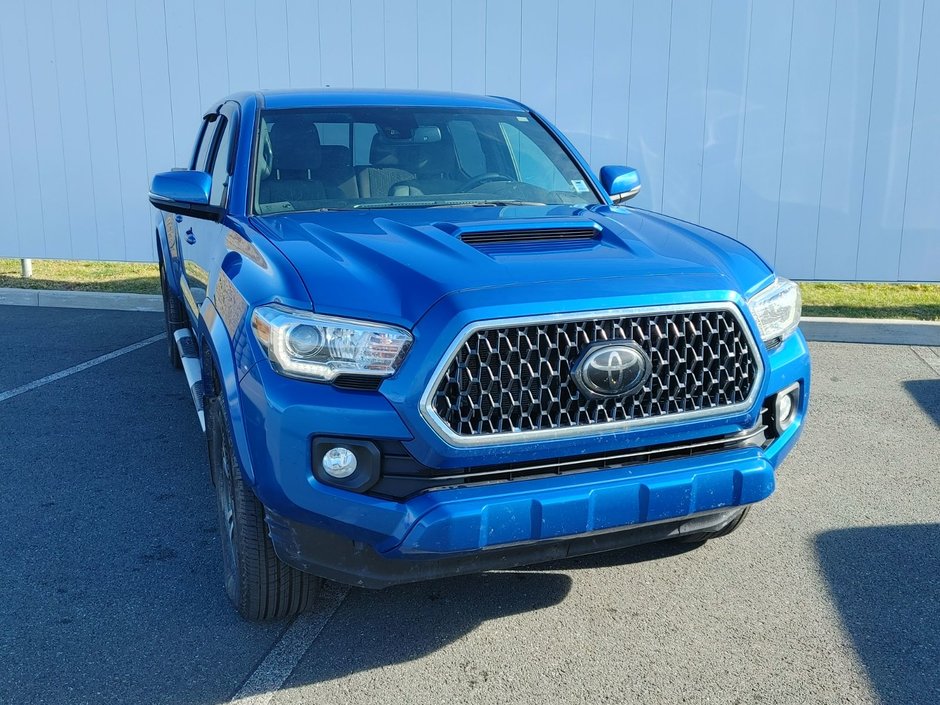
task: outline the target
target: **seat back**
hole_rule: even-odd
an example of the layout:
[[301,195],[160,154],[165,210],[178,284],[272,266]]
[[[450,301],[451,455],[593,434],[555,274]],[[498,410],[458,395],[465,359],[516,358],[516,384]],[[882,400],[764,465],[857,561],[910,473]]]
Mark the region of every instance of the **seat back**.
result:
[[321,163],[320,174],[325,187],[329,191],[336,188],[344,198],[355,199],[359,197],[359,193],[355,170],[352,164],[352,153],[349,147],[342,145],[321,145]]
[[415,173],[414,178],[396,183],[392,186],[391,194],[397,196],[451,193],[458,192],[466,177],[461,178],[452,138],[445,132],[443,138],[438,141],[419,144],[412,147],[414,154],[413,164]]
[[370,152],[370,165],[358,169],[357,176],[360,198],[378,198],[390,195],[392,186],[399,182],[414,179],[416,175],[414,167],[415,154],[413,147],[409,149],[409,145],[395,144],[380,132],[373,136]]
[[321,145],[316,125],[308,118],[300,114],[288,114],[279,117],[269,129],[270,149],[270,172],[259,182],[259,203],[269,203],[320,200],[328,195],[319,173],[322,161]]

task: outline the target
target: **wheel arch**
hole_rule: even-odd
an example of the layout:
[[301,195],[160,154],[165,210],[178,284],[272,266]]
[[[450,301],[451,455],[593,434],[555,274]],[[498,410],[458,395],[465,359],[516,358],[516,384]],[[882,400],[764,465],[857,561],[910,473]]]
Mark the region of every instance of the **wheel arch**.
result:
[[233,447],[240,465],[249,483],[254,485],[254,472],[248,447],[248,440],[242,412],[238,382],[238,371],[232,346],[227,329],[214,307],[208,301],[203,304],[202,314],[199,320],[199,329],[196,334],[198,340],[202,375],[205,396],[220,396],[225,405],[225,416]]

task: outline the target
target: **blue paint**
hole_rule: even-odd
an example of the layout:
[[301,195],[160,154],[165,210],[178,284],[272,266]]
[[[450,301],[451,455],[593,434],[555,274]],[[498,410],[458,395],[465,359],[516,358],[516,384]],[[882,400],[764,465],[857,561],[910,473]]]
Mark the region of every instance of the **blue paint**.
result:
[[[227,200],[217,223],[196,210],[184,212],[179,223],[158,219],[157,226],[170,290],[191,304],[190,323],[203,354],[204,379],[219,378],[235,450],[248,482],[271,513],[272,535],[280,555],[302,565],[329,560],[284,527],[292,525],[329,532],[339,542],[356,541],[393,562],[445,557],[519,544],[534,547],[591,532],[632,527],[760,501],[773,492],[775,471],[800,434],[807,405],[810,375],[808,349],[800,332],[769,348],[758,340],[751,349],[764,373],[745,403],[721,414],[671,417],[643,426],[587,426],[581,435],[546,433],[529,438],[498,437],[483,445],[452,444],[424,419],[422,397],[448,348],[474,322],[530,316],[545,317],[648,307],[727,306],[740,313],[740,323],[759,339],[747,299],[774,281],[773,271],[746,247],[722,235],[670,217],[612,204],[600,186],[616,194],[640,184],[638,172],[624,167],[602,169],[600,182],[588,171],[584,175],[585,204],[378,208],[316,211],[299,208],[259,217],[249,207],[259,111],[315,106],[404,105],[504,112],[514,120],[543,121],[512,100],[441,93],[330,90],[317,92],[281,91],[236,94],[225,102],[237,104],[237,146]],[[398,497],[329,486],[312,475],[312,440],[318,436],[366,438],[381,446],[380,457],[426,467],[430,476],[676,444],[741,432],[756,425],[770,396],[797,381],[803,390],[795,423],[780,436],[755,446],[590,471],[440,489]],[[325,316],[356,319],[405,328],[414,340],[396,372],[372,390],[351,390],[335,384],[304,381],[279,374],[251,329],[252,311],[272,303]],[[212,181],[205,172],[177,171],[156,175],[151,189],[156,205],[173,210],[183,203],[211,208]],[[570,241],[536,240],[479,247],[460,239],[466,233],[546,230],[587,232]],[[165,227],[194,230],[199,245],[167,248]],[[342,579],[357,582],[357,563],[332,566]],[[199,301],[190,272],[206,272],[205,299]],[[554,133],[573,160],[585,168],[584,160],[560,133]],[[216,298],[221,272],[227,302]]]

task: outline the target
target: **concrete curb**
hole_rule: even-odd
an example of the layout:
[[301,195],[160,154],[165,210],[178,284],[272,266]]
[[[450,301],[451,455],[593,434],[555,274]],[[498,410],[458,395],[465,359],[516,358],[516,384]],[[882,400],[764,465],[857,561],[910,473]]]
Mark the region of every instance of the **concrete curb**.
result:
[[932,347],[940,347],[940,323],[936,322],[888,319],[863,319],[820,317],[803,317],[799,327],[810,341],[873,344],[913,345]]
[[[886,319],[858,319],[823,317],[804,317],[801,322],[801,328],[809,341],[828,342],[913,345],[931,347],[940,347],[940,323],[921,321]],[[157,295],[70,291],[0,288],[0,305],[46,306],[55,307],[155,312],[162,311],[162,299]]]
[[157,312],[162,311],[162,300],[160,296],[154,295],[99,292],[0,288],[0,305],[40,306],[70,308]]

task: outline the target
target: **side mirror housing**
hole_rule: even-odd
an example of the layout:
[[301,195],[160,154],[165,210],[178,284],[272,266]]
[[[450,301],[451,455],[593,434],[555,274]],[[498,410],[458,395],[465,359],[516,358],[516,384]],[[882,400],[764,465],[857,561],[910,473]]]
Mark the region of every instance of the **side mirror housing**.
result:
[[210,205],[209,200],[211,189],[211,175],[203,171],[175,170],[174,171],[158,173],[153,177],[149,197],[151,204],[158,209],[182,215],[209,220],[220,221],[224,210],[218,206]]
[[630,199],[637,195],[641,189],[641,183],[639,175],[636,169],[625,166],[603,166],[600,171],[600,178],[602,185],[615,203],[620,203]]

